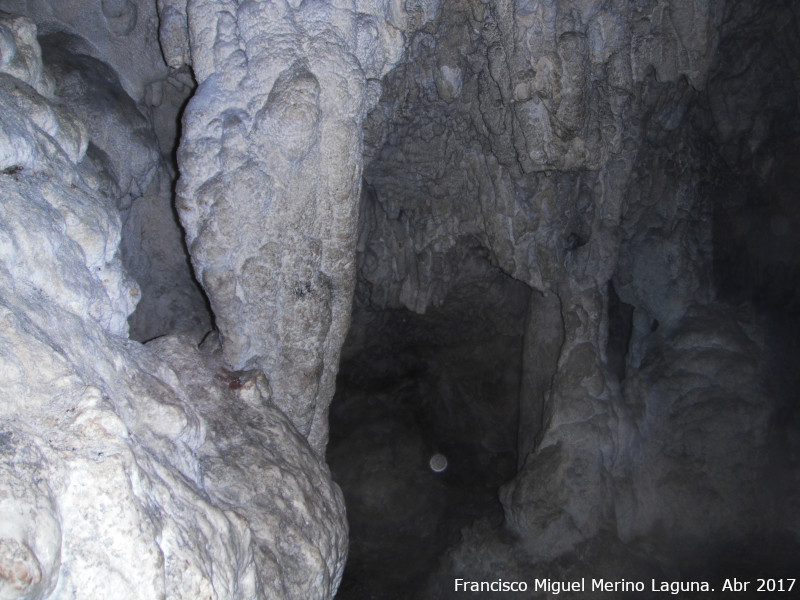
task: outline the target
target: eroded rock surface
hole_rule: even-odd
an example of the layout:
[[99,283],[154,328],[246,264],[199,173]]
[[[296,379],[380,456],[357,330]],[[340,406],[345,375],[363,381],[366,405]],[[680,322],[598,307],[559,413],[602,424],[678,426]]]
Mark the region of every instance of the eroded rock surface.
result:
[[[780,498],[784,483],[767,484],[759,475],[774,455],[772,418],[783,401],[766,391],[773,367],[766,365],[762,316],[715,301],[717,281],[739,266],[753,287],[772,290],[771,306],[785,308],[792,297],[779,272],[794,280],[786,198],[787,166],[794,161],[798,103],[790,91],[798,79],[793,55],[797,34],[795,6],[694,1],[610,2],[477,2],[443,1],[433,21],[408,36],[406,57],[384,80],[383,96],[365,120],[365,195],[356,304],[389,315],[402,308],[426,314],[464,293],[456,291],[464,248],[483,247],[490,263],[531,288],[522,347],[518,442],[519,472],[499,493],[507,519],[501,532],[484,522],[471,530],[430,579],[429,597],[448,597],[438,583],[453,577],[495,579],[500,574],[562,572],[578,555],[610,572],[625,564],[653,574],[727,548],[744,547],[762,531],[792,537],[796,518],[764,510],[764,497]],[[787,23],[780,36],[766,40],[779,21]],[[462,393],[465,413],[476,408],[473,399]],[[703,519],[699,506],[714,507],[714,518]],[[694,430],[703,431],[708,441],[694,440]],[[785,246],[785,259],[768,249]],[[504,558],[491,561],[484,548]],[[661,486],[672,489],[656,499]]]
[[160,52],[155,1],[105,0],[88,6],[81,2],[59,2],[47,0],[10,0],[0,3],[0,10],[23,14],[36,23],[44,60],[38,63],[48,86],[86,127],[89,138],[86,160],[105,173],[103,195],[114,198],[123,218],[122,260],[128,273],[139,283],[142,298],[130,320],[132,338],[143,341],[168,333],[208,331],[212,322],[202,291],[194,280],[173,204],[175,169],[173,158],[181,109],[195,85],[186,69],[168,69]]
[[199,337],[164,337],[147,346],[127,340],[128,320],[141,292],[122,267],[119,250],[122,222],[112,190],[120,186],[88,153],[90,131],[44,74],[35,25],[25,17],[1,16],[3,48],[0,78],[0,198],[0,390],[0,595],[5,598],[239,598],[330,598],[337,588],[346,555],[347,534],[341,495],[318,456],[275,405],[264,374],[227,371],[210,341],[198,350]]
[[[455,246],[463,239],[474,239],[488,249],[493,263],[535,289],[529,314],[520,436],[523,470],[538,480],[543,501],[526,504],[535,513],[512,521],[522,535],[550,540],[539,545],[555,555],[597,532],[610,505],[603,490],[609,487],[604,463],[611,460],[617,426],[610,402],[620,393],[606,371],[607,283],[617,269],[624,203],[638,152],[645,138],[642,123],[649,118],[669,130],[680,124],[691,88],[702,89],[715,50],[721,13],[715,4],[703,2],[653,2],[632,12],[620,3],[493,3],[444,1],[436,22],[410,38],[408,60],[387,79],[383,100],[366,121],[371,161],[364,176],[376,192],[378,208],[367,213],[372,228],[365,240],[362,272],[370,302],[376,306],[405,306],[421,313],[444,298],[458,268]],[[549,532],[528,530],[528,525],[555,511],[560,513]],[[672,263],[674,278],[681,280],[690,267]],[[649,298],[661,298],[654,287],[638,277]],[[581,474],[565,482],[560,474],[566,469]],[[646,265],[647,275],[658,273],[657,266]],[[526,455],[537,445],[542,457]],[[693,296],[676,292],[683,303]],[[700,254],[709,242],[700,240]],[[505,497],[513,506],[517,496]]]
[[[454,576],[474,580],[722,574],[793,560],[800,545],[797,346],[800,118],[800,10],[795,2],[438,0],[311,1],[165,0],[0,0],[0,7],[31,18],[3,15],[0,42],[0,298],[3,416],[0,426],[0,596],[103,598],[110,584],[126,596],[330,598],[339,584],[347,545],[342,499],[324,464],[330,401],[355,298],[330,455],[352,508],[355,571],[341,597],[448,597]],[[189,259],[212,308],[216,331],[199,342],[213,321],[189,269]],[[428,458],[447,454],[446,471],[431,471]]]
[[141,101],[149,93],[151,84],[167,77],[168,72],[158,44],[158,19],[155,2],[151,0],[99,0],[94,3],[81,0],[4,0],[0,4],[0,10],[25,16],[38,25],[39,33],[46,34],[58,32],[68,34],[73,43],[72,51],[94,57],[107,63],[121,76],[121,83],[126,92],[137,101]]
[[263,368],[282,410],[321,455],[327,441],[327,408],[333,394],[339,351],[348,327],[355,276],[355,243],[362,164],[361,124],[367,110],[375,103],[380,86],[378,79],[390,69],[402,52],[402,32],[410,15],[392,3],[279,3],[193,2],[182,14],[178,2],[162,2],[162,38],[172,38],[174,29],[186,18],[190,53],[171,45],[168,60],[175,64],[189,57],[199,86],[184,114],[184,131],[179,156],[181,173],[177,203],[197,277],[207,292],[221,336],[225,360],[235,369]]

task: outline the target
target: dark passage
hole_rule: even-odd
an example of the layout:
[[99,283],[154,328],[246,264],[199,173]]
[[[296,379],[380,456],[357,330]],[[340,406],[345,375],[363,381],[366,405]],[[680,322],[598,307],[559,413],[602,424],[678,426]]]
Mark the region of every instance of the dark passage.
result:
[[350,553],[338,599],[383,598],[411,598],[424,584],[443,551],[459,541],[462,528],[480,519],[493,528],[502,524],[502,512],[496,489],[515,474],[522,342],[529,288],[492,267],[479,247],[465,251],[460,278],[440,307],[431,307],[422,315],[403,309],[381,309],[356,303],[331,411],[331,435],[327,457],[335,479],[344,490],[350,527]]

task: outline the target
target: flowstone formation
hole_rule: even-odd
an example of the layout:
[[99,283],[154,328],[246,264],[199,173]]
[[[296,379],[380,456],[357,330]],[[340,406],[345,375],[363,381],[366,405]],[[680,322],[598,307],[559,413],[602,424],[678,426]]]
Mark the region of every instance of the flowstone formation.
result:
[[[402,593],[396,585],[354,590],[344,597],[449,597],[453,578],[496,580],[561,574],[703,572],[733,548],[746,548],[749,564],[767,564],[778,540],[797,545],[797,503],[783,500],[798,465],[781,460],[780,476],[766,466],[793,446],[776,448],[774,415],[796,411],[768,382],[777,367],[765,345],[764,315],[717,291],[716,282],[729,281],[747,294],[784,291],[779,311],[797,301],[779,275],[769,276],[751,266],[745,284],[731,272],[732,256],[756,256],[775,273],[794,278],[791,255],[749,249],[752,229],[767,243],[769,223],[776,222],[787,249],[797,222],[775,180],[786,185],[798,122],[796,4],[725,3],[697,0],[631,2],[450,1],[442,1],[434,20],[408,36],[406,57],[383,81],[383,96],[365,120],[365,189],[352,343],[343,366],[345,385],[372,368],[383,393],[397,383],[392,402],[414,415],[414,401],[443,412],[440,426],[505,396],[499,389],[448,396],[447,390],[425,390],[432,368],[414,371],[369,350],[358,356],[356,337],[401,335],[408,326],[390,321],[397,310],[431,315],[472,297],[459,285],[465,249],[486,253],[485,278],[496,268],[530,287],[527,315],[516,323],[522,333],[516,450],[518,473],[499,490],[505,525],[497,527],[491,512],[449,550],[429,579],[412,559]],[[351,477],[335,432],[329,454],[337,477]],[[351,399],[344,393],[333,405],[335,419],[345,419]],[[379,494],[358,484],[344,490],[363,501]],[[744,221],[767,205],[759,226]],[[399,384],[397,369],[404,369],[413,383]],[[745,200],[744,181],[756,191]],[[497,355],[486,347],[485,363]],[[508,404],[497,401],[495,416]],[[412,399],[406,389],[423,391]]]
[[[280,407],[321,456],[327,441],[328,405],[333,394],[340,348],[347,330],[355,275],[355,238],[362,167],[362,120],[381,92],[378,79],[392,67],[403,51],[403,30],[423,16],[412,16],[392,2],[208,2],[184,3],[161,1],[162,39],[171,66],[190,59],[198,87],[183,116],[184,130],[178,158],[181,172],[177,203],[195,273],[208,295],[220,335],[225,359],[234,369],[263,369]],[[175,29],[187,23],[189,49],[175,45]]]
[[[341,491],[331,482],[327,467],[276,405],[268,382],[260,371],[234,372],[227,368],[211,337],[199,348],[199,333],[165,336],[147,345],[128,340],[128,319],[140,296],[140,287],[124,270],[119,251],[126,190],[151,160],[152,138],[130,143],[133,159],[124,164],[112,153],[91,152],[107,142],[102,97],[93,103],[76,95],[86,90],[76,80],[114,90],[111,67],[91,57],[60,53],[51,71],[44,67],[35,23],[24,17],[0,13],[0,199],[0,390],[0,598],[296,598],[330,598],[338,586],[348,547]],[[109,118],[123,129],[137,125],[136,111],[123,103]]]
[[793,0],[205,0],[0,0],[0,463],[0,598],[448,598],[455,580],[691,579],[796,575],[800,543],[799,295],[800,7]]

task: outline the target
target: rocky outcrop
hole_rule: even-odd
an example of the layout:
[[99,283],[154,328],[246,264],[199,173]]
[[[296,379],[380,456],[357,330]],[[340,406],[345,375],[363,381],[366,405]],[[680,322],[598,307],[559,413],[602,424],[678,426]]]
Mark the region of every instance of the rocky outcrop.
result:
[[[341,495],[324,465],[331,398],[341,359],[336,432],[328,452],[352,509],[354,573],[342,593],[369,595],[388,581],[395,597],[446,597],[441,580],[588,576],[625,577],[708,570],[738,552],[750,566],[769,563],[763,548],[798,547],[796,361],[798,255],[797,166],[800,153],[798,8],[791,2],[504,0],[245,1],[231,0],[4,0],[0,17],[0,320],[0,576],[0,596],[34,598],[119,596],[329,598],[339,586],[348,542]],[[447,468],[430,468],[431,456],[447,456]],[[380,552],[399,530],[403,543]],[[369,569],[374,555],[389,578]]]
[[173,160],[180,110],[195,85],[186,69],[167,69],[159,47],[156,7],[152,0],[107,0],[87,6],[82,2],[52,2],[48,0],[8,0],[0,8],[29,17],[36,25],[42,50],[45,78],[55,86],[54,93],[86,126],[90,139],[86,160],[105,173],[103,196],[114,198],[122,216],[122,261],[128,273],[138,282],[141,294],[137,309],[130,318],[131,336],[141,342],[168,333],[209,330],[212,322],[201,290],[194,280],[173,206],[174,169]]
[[25,15],[37,24],[40,34],[63,33],[70,37],[73,52],[93,57],[108,63],[121,79],[121,84],[127,93],[137,101],[141,101],[152,92],[151,85],[166,78],[168,74],[157,40],[158,18],[155,3],[151,0],[104,0],[88,3],[82,0],[3,0],[2,10],[15,14]]
[[[770,11],[699,1],[646,2],[631,10],[627,3],[564,2],[467,2],[443,1],[434,21],[409,36],[407,58],[385,78],[382,100],[365,120],[365,177],[364,230],[360,238],[358,302],[372,310],[405,308],[424,314],[453,299],[464,246],[485,248],[491,263],[532,288],[525,331],[519,407],[519,473],[500,491],[508,530],[517,537],[529,564],[548,564],[612,532],[626,543],[650,538],[668,557],[677,544],[698,552],[699,539],[727,540],[755,535],[761,505],[754,492],[768,442],[765,428],[776,405],[756,382],[764,377],[759,320],[749,313],[725,315],[728,309],[714,302],[715,247],[712,240],[718,219],[713,185],[726,143],[753,154],[766,137],[756,124],[766,118],[746,109],[752,99],[744,90],[741,102],[706,86],[734,86],[734,59],[717,58],[718,45],[763,29],[777,17],[794,23],[789,5]],[[667,482],[685,464],[707,463],[692,482],[673,487],[697,505],[718,506],[719,519],[705,519],[683,502],[629,497],[620,490],[646,490],[640,450]],[[689,444],[679,431],[707,430],[715,443]],[[654,455],[666,446],[685,448],[659,467]],[[769,101],[796,116],[796,104],[778,92]],[[682,335],[692,327],[697,336],[694,360]],[[729,368],[752,377],[716,382]],[[500,543],[478,527],[475,538],[489,545]],[[471,577],[470,566],[462,562],[460,576]],[[745,79],[763,71],[747,66]],[[666,381],[682,373],[674,389]],[[729,117],[741,109],[747,117]],[[729,524],[742,524],[736,535]]]
[[355,243],[362,164],[361,124],[367,110],[376,102],[380,87],[378,79],[390,69],[402,52],[402,32],[410,16],[389,2],[365,3],[356,11],[350,3],[280,3],[194,2],[182,13],[177,2],[162,2],[162,40],[173,39],[174,30],[186,19],[190,52],[170,44],[168,61],[175,65],[189,57],[199,86],[184,114],[184,129],[179,155],[181,173],[177,204],[197,278],[207,292],[221,337],[224,357],[233,369],[261,368],[269,379],[280,407],[321,456],[327,440],[327,408],[333,394],[339,351],[348,327],[355,272]]
[[[202,293],[193,278],[185,251],[182,232],[174,215],[173,202],[174,171],[169,156],[176,142],[172,125],[172,139],[158,134],[159,118],[171,113],[171,120],[175,120],[179,108],[169,105],[182,102],[178,90],[172,99],[164,99],[158,107],[134,101],[123,88],[116,73],[109,64],[80,52],[75,36],[60,32],[41,37],[46,74],[55,84],[54,93],[86,126],[90,141],[86,158],[107,175],[103,180],[107,185],[102,194],[114,198],[122,217],[122,260],[127,272],[138,281],[142,297],[129,321],[132,338],[143,341],[168,333],[191,331],[202,332],[210,329],[210,320]],[[180,74],[176,73],[160,85],[171,90]],[[161,89],[155,81],[152,89]],[[184,85],[184,96],[189,88]]]
[[337,587],[345,561],[347,537],[342,499],[324,464],[275,404],[269,385],[259,372],[237,373],[226,369],[210,340],[199,350],[197,337],[165,337],[145,346],[127,339],[128,320],[141,292],[122,267],[119,250],[122,225],[118,208],[120,184],[88,150],[98,125],[96,116],[88,128],[69,106],[72,97],[57,98],[59,77],[46,76],[34,24],[24,17],[1,16],[3,48],[0,99],[3,117],[0,123],[0,321],[0,390],[0,595],[5,598],[175,598],[330,598]]

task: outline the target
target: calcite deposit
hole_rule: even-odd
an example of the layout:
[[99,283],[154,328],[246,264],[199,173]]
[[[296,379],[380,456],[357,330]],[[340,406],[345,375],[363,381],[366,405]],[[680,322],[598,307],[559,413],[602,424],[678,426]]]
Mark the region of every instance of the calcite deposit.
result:
[[126,92],[138,101],[151,92],[151,86],[167,76],[168,72],[158,45],[158,19],[155,1],[149,0],[101,0],[90,2],[83,0],[3,0],[0,9],[11,14],[26,15],[36,24],[40,34],[62,33],[73,36],[71,40],[74,51],[105,61],[117,73]]
[[[226,361],[235,369],[261,368],[271,382],[278,404],[320,455],[327,441],[327,407],[333,395],[340,348],[347,330],[355,276],[355,244],[362,165],[362,120],[377,98],[381,78],[399,59],[408,15],[389,2],[364,3],[356,10],[352,2],[280,2],[193,2],[180,13],[178,3],[162,2],[162,39],[172,39],[175,23],[188,22],[189,57],[199,86],[184,114],[184,129],[178,158],[181,171],[177,203],[196,275],[208,294]],[[175,48],[167,59],[176,63],[187,51]]]
[[[4,598],[330,598],[338,585],[348,548],[342,496],[317,454],[276,406],[268,383],[261,372],[235,373],[227,369],[210,340],[199,350],[200,336],[167,336],[145,346],[127,339],[128,319],[141,293],[137,283],[126,274],[120,256],[122,182],[89,155],[90,145],[104,143],[102,123],[90,101],[76,102],[71,94],[57,95],[62,79],[43,70],[36,25],[25,17],[0,15],[3,44],[0,101],[2,108],[0,148],[0,320],[0,595]],[[129,160],[127,176],[135,175],[138,163]]]
[[482,580],[792,577],[800,554],[800,412],[797,404],[800,315],[800,6],[794,0],[106,0],[0,0],[0,594],[0,598],[448,598],[455,578]]

